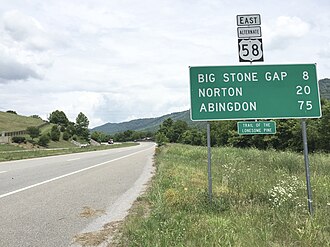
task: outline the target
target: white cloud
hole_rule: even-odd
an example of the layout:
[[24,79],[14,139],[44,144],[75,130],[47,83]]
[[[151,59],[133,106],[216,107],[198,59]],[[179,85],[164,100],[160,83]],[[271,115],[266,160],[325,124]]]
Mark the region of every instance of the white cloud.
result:
[[0,44],[0,83],[6,83],[10,81],[25,80],[29,79],[30,78],[41,79],[41,75],[36,71],[32,65],[23,61],[20,61],[19,56],[18,54],[17,56],[17,50],[13,49],[9,49],[5,46]]
[[278,36],[292,38],[299,38],[304,36],[307,35],[310,29],[310,25],[299,18],[297,17],[279,16],[281,17],[278,17],[276,22],[275,31],[278,35]]
[[46,69],[52,66],[52,51],[50,50],[53,46],[53,43],[50,37],[39,22],[34,18],[23,13],[17,10],[10,10],[3,13],[1,20],[0,31],[1,35],[0,44],[0,83],[8,83],[13,81],[22,80],[26,81],[30,79],[43,79]]
[[329,59],[330,57],[330,41],[327,46],[322,47],[319,51],[318,54],[321,58]]
[[34,18],[30,16],[25,15],[17,10],[12,10],[4,13],[3,18],[3,23],[4,29],[10,36],[13,40],[22,44],[25,48],[38,51],[44,51],[50,49],[52,46],[52,42],[49,38],[47,34],[41,24]]
[[293,41],[302,38],[307,35],[310,31],[310,24],[302,20],[298,17],[283,16],[279,16],[276,20],[275,25],[270,26],[266,26],[263,30],[264,30],[263,34],[268,37],[268,47],[271,49],[282,49],[291,45]]

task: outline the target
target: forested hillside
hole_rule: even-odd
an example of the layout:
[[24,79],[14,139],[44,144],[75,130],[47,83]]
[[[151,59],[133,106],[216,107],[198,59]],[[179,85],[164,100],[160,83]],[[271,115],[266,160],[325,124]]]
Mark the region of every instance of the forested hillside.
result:
[[157,131],[162,122],[167,119],[170,118],[175,121],[176,120],[182,120],[188,123],[188,125],[193,126],[202,126],[206,124],[204,123],[196,123],[191,121],[190,118],[190,114],[189,110],[186,111],[173,113],[169,114],[159,117],[155,118],[151,118],[139,119],[121,123],[109,123],[93,128],[92,131],[93,132],[97,131],[102,132],[109,134],[113,134],[126,131],[126,130],[141,131]]
[[330,79],[326,78],[326,79],[319,80],[319,86],[321,97],[322,98],[329,99],[330,101]]

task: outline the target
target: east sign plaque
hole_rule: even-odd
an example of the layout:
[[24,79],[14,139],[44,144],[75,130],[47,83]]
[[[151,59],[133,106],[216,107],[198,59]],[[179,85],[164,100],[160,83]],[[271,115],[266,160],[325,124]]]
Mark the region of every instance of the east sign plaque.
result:
[[191,120],[196,121],[229,120],[264,119],[314,118],[321,117],[321,112],[319,91],[316,73],[316,64],[291,64],[289,65],[259,65],[237,66],[219,66],[197,67],[190,67],[190,86],[191,108]]

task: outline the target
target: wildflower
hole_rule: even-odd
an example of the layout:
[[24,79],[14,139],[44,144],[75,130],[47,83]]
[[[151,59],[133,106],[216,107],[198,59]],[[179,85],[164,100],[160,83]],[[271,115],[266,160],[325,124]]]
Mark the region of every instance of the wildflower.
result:
[[298,177],[292,176],[279,181],[272,189],[268,191],[269,199],[269,200],[272,204],[274,207],[278,207],[286,203],[290,202],[294,202],[296,206],[300,207],[299,198],[297,195],[298,192],[299,182],[297,178]]

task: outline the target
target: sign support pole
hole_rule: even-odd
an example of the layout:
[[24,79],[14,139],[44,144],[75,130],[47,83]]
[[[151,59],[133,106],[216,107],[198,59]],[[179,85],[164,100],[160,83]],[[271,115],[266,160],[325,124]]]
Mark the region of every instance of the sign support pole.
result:
[[304,157],[305,165],[306,181],[308,200],[308,207],[310,215],[313,216],[312,197],[312,193],[310,181],[309,161],[308,156],[307,134],[306,127],[306,119],[302,119],[301,123],[302,127],[303,144],[304,148]]
[[210,204],[212,201],[212,182],[211,165],[211,143],[210,128],[210,124],[211,123],[207,122],[207,137],[208,155],[208,193]]

